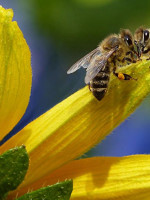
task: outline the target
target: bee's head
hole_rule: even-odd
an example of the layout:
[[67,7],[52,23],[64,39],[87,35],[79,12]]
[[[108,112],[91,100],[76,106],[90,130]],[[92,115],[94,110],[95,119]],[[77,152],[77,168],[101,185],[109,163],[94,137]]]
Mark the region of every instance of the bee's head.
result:
[[122,29],[120,32],[120,37],[125,45],[127,49],[134,52],[135,51],[134,48],[133,37],[131,32],[127,29]]
[[143,52],[145,47],[146,47],[150,40],[150,34],[149,30],[142,27],[138,28],[135,32],[134,37],[134,44],[135,44],[137,48],[138,56],[140,57],[142,53]]

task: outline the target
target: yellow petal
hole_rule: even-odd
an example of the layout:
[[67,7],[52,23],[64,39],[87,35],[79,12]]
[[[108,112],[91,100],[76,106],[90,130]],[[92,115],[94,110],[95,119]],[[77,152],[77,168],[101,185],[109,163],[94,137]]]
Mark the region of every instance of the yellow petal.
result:
[[119,124],[132,113],[142,100],[150,91],[150,68],[149,70],[150,61],[149,61],[138,64],[133,64],[123,69],[129,74],[138,79],[137,81],[133,80],[129,81],[121,81],[112,75],[109,91],[104,99],[99,102],[95,99],[87,86],[74,94],[32,122],[2,146],[0,150],[3,151],[6,149],[23,144],[25,145],[30,155],[30,164],[26,179],[26,181],[22,184],[26,185],[29,184],[55,169],[61,166],[71,160],[81,155],[101,140],[107,135]]
[[59,181],[62,181],[69,178],[73,179],[73,191],[71,197],[72,200],[90,200],[92,199],[99,200],[149,200],[150,198],[150,155],[133,155],[135,156],[119,157],[99,157],[84,159],[73,161],[59,169],[54,171],[53,173],[44,177],[40,180],[29,186],[25,188],[22,188],[10,194],[8,199],[12,199],[17,193],[19,196],[30,190],[34,190],[41,187],[46,185],[53,184]]
[[12,22],[13,12],[11,9],[5,9],[0,6],[0,140],[16,125],[23,115],[25,111],[28,104],[30,95],[31,87],[31,80],[32,76],[31,73],[30,56],[30,52],[22,33],[19,28],[16,22]]

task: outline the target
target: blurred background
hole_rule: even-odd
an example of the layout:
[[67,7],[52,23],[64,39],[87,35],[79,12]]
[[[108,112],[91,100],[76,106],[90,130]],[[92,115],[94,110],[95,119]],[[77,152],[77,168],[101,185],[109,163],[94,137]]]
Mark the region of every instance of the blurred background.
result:
[[[20,122],[12,131],[10,135],[14,134],[21,129],[28,123],[39,116],[46,111],[85,85],[84,82],[85,70],[80,70],[71,75],[67,75],[66,72],[70,66],[83,56],[95,48],[96,48],[100,41],[110,34],[119,32],[120,28],[128,28],[133,31],[139,26],[144,25],[150,28],[150,0],[144,0],[90,0],[25,0],[27,1],[19,0],[6,0],[4,1],[0,0],[0,4],[5,8],[13,8],[14,12],[14,18],[18,23],[31,50],[32,56],[33,82],[32,89],[32,93],[29,105],[25,114]],[[150,96],[148,96],[139,108],[123,123],[112,132],[108,137],[95,147],[83,156],[121,156],[135,154],[150,153]]]

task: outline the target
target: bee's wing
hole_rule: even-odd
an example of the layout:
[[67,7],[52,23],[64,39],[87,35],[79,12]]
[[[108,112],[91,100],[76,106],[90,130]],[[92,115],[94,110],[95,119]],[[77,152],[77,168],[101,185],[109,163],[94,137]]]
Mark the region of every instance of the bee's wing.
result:
[[83,68],[87,68],[89,66],[91,59],[93,59],[96,55],[100,55],[101,53],[99,49],[100,48],[97,48],[95,49],[86,55],[74,64],[67,72],[67,74],[68,74],[72,73],[76,71],[80,68],[83,67]]
[[94,58],[88,67],[87,70],[85,78],[85,83],[88,84],[99,72],[102,68],[107,62],[107,61],[112,54],[117,50],[115,49],[114,49],[110,50],[110,51],[100,55]]

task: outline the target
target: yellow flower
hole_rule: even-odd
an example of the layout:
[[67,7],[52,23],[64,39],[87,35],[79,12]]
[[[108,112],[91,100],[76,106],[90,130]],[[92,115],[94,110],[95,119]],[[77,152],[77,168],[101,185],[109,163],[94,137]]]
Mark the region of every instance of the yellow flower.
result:
[[[150,155],[137,155],[119,158],[113,157],[100,157],[84,159],[72,161],[84,153],[96,144],[112,131],[115,127],[128,117],[136,108],[150,91],[150,71],[149,69],[150,61],[144,61],[139,63],[130,65],[120,69],[138,79],[137,81],[133,80],[129,81],[121,81],[112,75],[110,81],[108,93],[102,101],[98,102],[89,91],[88,86],[82,89],[63,101],[29,124],[4,144],[0,148],[1,153],[15,146],[25,145],[30,157],[30,166],[24,181],[17,190],[10,193],[7,199],[12,199],[29,191],[70,178],[72,178],[74,183],[74,187],[71,199],[85,200],[88,199],[132,199],[136,200],[141,199],[149,199],[150,193],[150,168],[149,163],[150,159]],[[1,139],[12,130],[12,129],[18,122],[24,113],[29,101],[31,86],[31,80],[30,51],[16,22],[12,22],[13,11],[0,7],[0,45],[1,49],[0,64],[0,100],[1,104],[0,109],[0,123],[1,131],[0,133]]]

